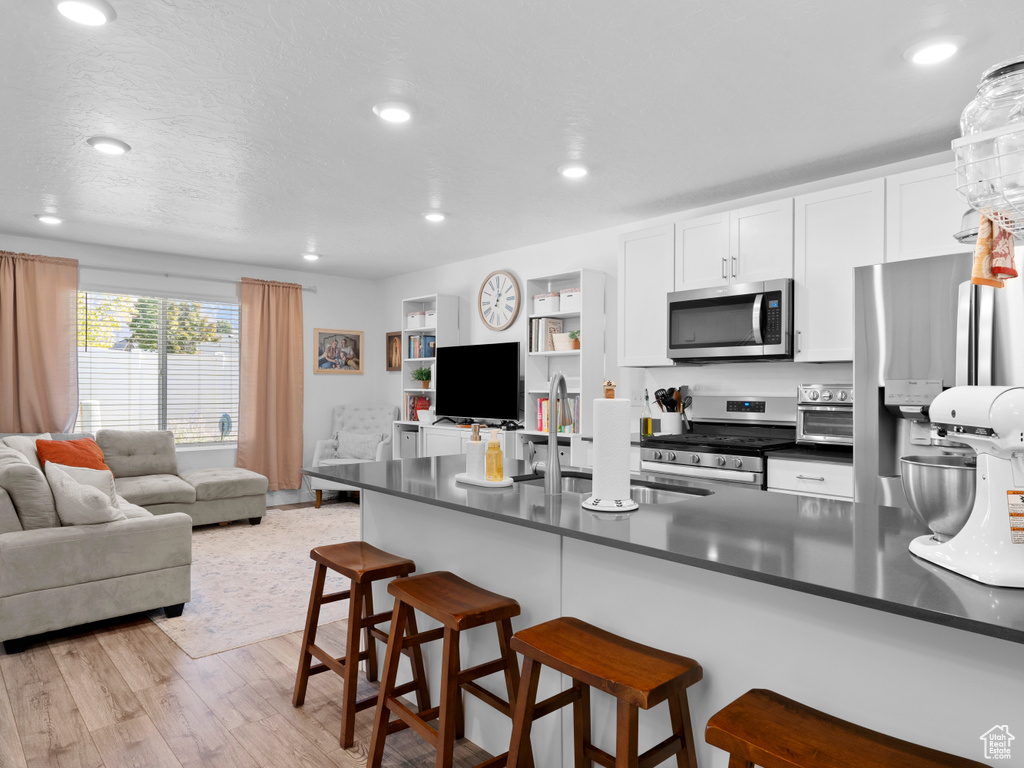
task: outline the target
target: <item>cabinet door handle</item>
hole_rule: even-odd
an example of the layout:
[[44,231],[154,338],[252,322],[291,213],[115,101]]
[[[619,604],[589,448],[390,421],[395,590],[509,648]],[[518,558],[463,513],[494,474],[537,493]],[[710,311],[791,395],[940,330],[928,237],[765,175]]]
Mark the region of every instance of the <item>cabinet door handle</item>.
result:
[[732,277],[737,277],[737,264],[738,256],[732,256]]
[[722,257],[722,276],[723,280],[728,278],[727,266],[727,261],[728,261],[726,257]]
[[825,478],[821,476],[808,476],[801,474],[796,476],[797,479],[806,480],[810,480],[824,482]]
[[801,352],[801,336],[802,332],[798,330],[796,333],[797,344],[796,352],[799,353]]

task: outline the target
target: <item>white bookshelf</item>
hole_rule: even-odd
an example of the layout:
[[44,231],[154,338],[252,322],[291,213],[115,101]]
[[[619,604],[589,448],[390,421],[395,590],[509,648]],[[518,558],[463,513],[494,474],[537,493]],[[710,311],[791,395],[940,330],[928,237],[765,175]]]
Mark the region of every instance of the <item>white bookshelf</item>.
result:
[[[548,396],[551,378],[560,371],[567,378],[569,397],[580,396],[580,420],[575,435],[592,436],[591,413],[593,399],[602,396],[605,365],[605,273],[596,270],[580,269],[527,279],[525,296],[528,303],[528,320],[525,333],[526,364],[524,388],[524,435],[536,435],[537,402]],[[575,350],[529,352],[532,321],[541,318],[557,318],[562,320],[563,332],[580,331],[580,348]],[[533,295],[554,292],[575,287],[580,287],[581,303],[579,311],[539,313],[533,312]]]
[[[402,300],[401,318],[402,322],[402,383],[403,393],[401,405],[402,418],[410,424],[416,424],[415,415],[408,412],[408,400],[410,395],[421,395],[427,397],[433,408],[435,401],[436,383],[432,378],[430,387],[424,389],[418,381],[412,380],[412,372],[420,367],[433,368],[436,359],[433,354],[422,354],[429,350],[423,349],[419,357],[410,357],[410,338],[417,336],[435,336],[435,346],[459,345],[460,341],[459,300],[457,296],[438,294],[430,294]],[[421,327],[409,327],[408,314],[416,312],[425,312],[429,310],[435,313],[433,321]]]

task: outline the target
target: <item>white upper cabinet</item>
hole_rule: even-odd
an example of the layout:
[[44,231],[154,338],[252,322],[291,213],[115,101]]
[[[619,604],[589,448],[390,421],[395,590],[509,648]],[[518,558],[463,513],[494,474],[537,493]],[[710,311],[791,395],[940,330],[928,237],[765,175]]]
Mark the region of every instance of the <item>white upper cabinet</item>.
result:
[[618,365],[628,367],[666,366],[673,363],[667,357],[667,295],[674,283],[674,234],[672,224],[621,234],[618,267]]
[[729,277],[729,257],[730,249],[729,224],[730,216],[728,211],[708,216],[677,222],[675,226],[675,290],[707,288],[727,284]]
[[958,243],[952,236],[961,229],[961,217],[968,207],[957,195],[955,170],[952,163],[949,163],[886,177],[886,261],[890,262],[972,251],[972,246]]
[[688,290],[791,277],[793,273],[793,198],[786,199],[693,219],[680,221],[676,223],[675,290]]
[[730,215],[730,278],[733,283],[743,283],[793,277],[794,221],[794,202],[791,197],[781,200],[732,211]]
[[854,303],[853,268],[882,262],[885,251],[885,180],[876,179],[797,197],[795,203],[794,297],[795,362],[849,361],[853,359]]

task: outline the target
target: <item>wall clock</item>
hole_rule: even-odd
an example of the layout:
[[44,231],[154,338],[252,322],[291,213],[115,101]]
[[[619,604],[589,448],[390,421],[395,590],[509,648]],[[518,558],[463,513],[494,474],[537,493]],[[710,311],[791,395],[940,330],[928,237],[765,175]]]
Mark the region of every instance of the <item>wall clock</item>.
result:
[[488,275],[482,282],[478,297],[478,310],[485,325],[492,330],[504,330],[512,325],[519,313],[521,301],[519,284],[514,276],[505,270],[497,270]]

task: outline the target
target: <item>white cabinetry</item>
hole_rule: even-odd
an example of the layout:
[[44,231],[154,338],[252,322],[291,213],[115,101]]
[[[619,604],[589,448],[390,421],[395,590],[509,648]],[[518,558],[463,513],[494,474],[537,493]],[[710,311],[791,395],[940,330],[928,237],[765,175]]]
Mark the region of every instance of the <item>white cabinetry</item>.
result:
[[669,224],[621,235],[618,264],[618,365],[626,367],[670,366],[672,362],[667,356],[667,314],[666,297],[673,284],[673,226]]
[[949,163],[886,177],[886,261],[890,262],[972,251],[972,246],[958,243],[952,237],[961,227],[961,217],[968,207],[957,195],[953,163]]
[[[437,294],[421,296],[402,300],[402,358],[403,398],[402,409],[404,420],[416,421],[416,413],[412,412],[411,405],[416,397],[426,397],[433,408],[436,382],[432,379],[428,388],[423,388],[420,382],[412,379],[412,372],[420,367],[433,370],[435,359],[433,350],[429,345],[429,340],[433,339],[434,347],[460,344],[459,297]],[[422,340],[417,349],[413,349],[416,336]],[[410,320],[410,314],[417,318],[415,322]]]
[[676,223],[674,285],[676,290],[696,289],[792,277],[793,272],[793,198],[780,200]]
[[794,360],[800,362],[848,361],[853,359],[853,267],[882,262],[884,255],[884,183],[882,178],[797,197],[795,203],[794,305],[795,349]]
[[[590,403],[601,396],[605,361],[605,273],[587,268],[558,274],[527,279],[527,296],[573,288],[580,288],[580,310],[539,313],[533,313],[532,297],[526,330],[526,354],[524,419],[525,433],[537,432],[538,401],[548,398],[552,376],[560,372],[566,379],[570,403],[579,397],[578,420],[574,434],[592,435]],[[531,351],[531,333],[535,323],[546,318],[560,320],[564,333],[579,330],[580,349],[558,351]],[[664,297],[660,301],[664,317]]]
[[[472,435],[470,428],[447,425],[422,425],[420,429],[422,450],[422,455],[429,457],[446,455],[461,454],[466,453],[466,445],[470,442]],[[497,434],[498,441],[501,446],[505,459],[515,459],[515,451],[514,440],[508,436],[514,434],[499,430]],[[486,443],[490,438],[490,430],[486,428],[481,428],[481,440]]]
[[853,496],[853,464],[823,461],[775,458],[769,456],[767,481],[769,491],[851,500]]

